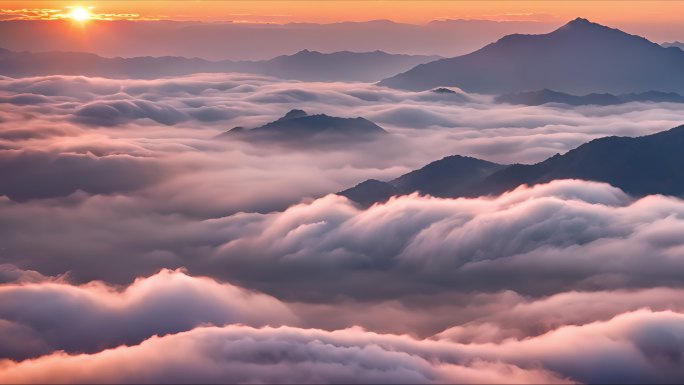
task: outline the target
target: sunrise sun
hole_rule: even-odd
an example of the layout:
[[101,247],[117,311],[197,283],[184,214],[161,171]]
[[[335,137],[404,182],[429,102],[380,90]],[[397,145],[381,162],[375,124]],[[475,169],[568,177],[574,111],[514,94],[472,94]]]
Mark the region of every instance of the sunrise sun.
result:
[[86,9],[82,7],[74,7],[68,14],[69,18],[75,21],[82,22],[89,20],[91,16],[90,12]]

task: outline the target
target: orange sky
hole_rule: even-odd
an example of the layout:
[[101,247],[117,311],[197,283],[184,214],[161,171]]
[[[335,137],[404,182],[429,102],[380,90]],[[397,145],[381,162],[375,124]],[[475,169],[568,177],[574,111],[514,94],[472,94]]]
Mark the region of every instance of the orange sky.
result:
[[434,19],[451,18],[465,18],[507,20],[565,21],[580,15],[605,24],[642,23],[674,23],[684,21],[684,1],[473,1],[257,1],[209,1],[203,0],[189,1],[0,1],[0,8],[5,10],[32,9],[65,9],[69,6],[77,5],[91,8],[92,12],[114,15],[119,14],[136,14],[143,18],[163,18],[183,20],[204,20],[209,21],[224,20],[262,22],[317,22],[356,21],[383,19],[412,23],[423,23]]

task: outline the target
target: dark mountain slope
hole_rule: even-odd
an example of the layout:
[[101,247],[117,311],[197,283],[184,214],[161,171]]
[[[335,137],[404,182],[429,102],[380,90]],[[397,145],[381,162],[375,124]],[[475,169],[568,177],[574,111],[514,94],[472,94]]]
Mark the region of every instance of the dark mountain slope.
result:
[[634,138],[624,137],[608,137],[594,140],[564,154],[555,156],[537,164],[531,165],[514,165],[488,176],[475,188],[474,193],[497,194],[514,188],[522,184],[534,184],[569,178],[605,182],[634,195],[662,194],[678,196],[684,194],[684,126],[680,126],[667,131],[648,136]]
[[400,177],[381,186],[377,180],[367,185],[362,184],[338,193],[365,205],[386,200],[390,196],[418,192],[443,197],[469,197],[503,193],[524,184],[531,185],[562,179],[578,179],[608,183],[630,194],[637,196],[656,194],[684,196],[684,125],[667,131],[643,137],[607,137],[591,141],[562,155],[556,155],[542,162],[532,165],[519,164],[504,166],[472,158],[448,157]]
[[418,170],[412,171],[388,182],[382,182],[375,180],[368,180],[354,187],[338,193],[366,206],[378,202],[382,202],[395,195],[403,195],[418,192],[438,197],[453,197],[467,195],[470,190],[485,178],[493,173],[506,167],[506,166],[474,158],[455,155],[431,163]]

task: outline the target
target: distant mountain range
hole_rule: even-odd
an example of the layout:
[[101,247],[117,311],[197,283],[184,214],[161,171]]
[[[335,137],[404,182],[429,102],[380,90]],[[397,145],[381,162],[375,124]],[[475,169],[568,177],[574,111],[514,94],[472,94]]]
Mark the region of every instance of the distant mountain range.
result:
[[539,35],[509,35],[470,54],[419,65],[408,71],[381,81],[380,85],[395,88],[413,90],[426,90],[438,87],[455,86],[467,92],[497,94],[543,89],[549,89],[575,94],[603,93],[622,94],[654,90],[665,92],[684,92],[684,51],[674,48],[666,48],[640,37],[578,18],[550,33]]
[[372,82],[411,68],[418,64],[429,62],[440,58],[436,56],[395,55],[379,51],[358,53],[352,52],[337,52],[328,54],[305,50],[289,55],[279,56],[270,60],[256,61],[210,61],[198,58],[166,57],[105,58],[94,54],[75,52],[49,52],[41,53],[15,52],[0,48],[0,75],[12,77],[22,77],[46,75],[71,75],[98,76],[116,78],[155,78],[205,72],[215,73],[232,72],[245,72],[303,81],[355,81]]
[[533,185],[559,179],[578,179],[608,183],[630,194],[638,196],[657,194],[681,196],[684,192],[684,125],[652,135],[633,138],[629,137],[607,137],[591,141],[562,155],[556,155],[542,162],[531,165],[516,164],[507,166],[472,158],[457,156],[447,157],[388,182],[369,180],[339,193],[365,206],[384,201],[394,195],[401,195],[417,192],[442,197],[470,197],[502,193],[524,184]]
[[236,127],[219,135],[218,138],[225,139],[232,139],[252,141],[264,141],[297,144],[308,143],[319,143],[323,142],[332,143],[354,142],[371,140],[380,135],[388,134],[383,128],[368,120],[360,117],[354,118],[346,118],[334,117],[323,114],[311,115],[302,110],[295,109],[290,111],[285,115],[277,120],[252,129],[248,129],[241,127]]
[[279,56],[270,60],[254,62],[239,62],[235,63],[243,72],[254,72],[286,79],[293,79],[307,81],[357,81],[372,82],[408,69],[416,65],[440,59],[440,56],[429,56],[390,54],[380,51],[358,53],[345,51],[326,54],[314,51],[303,50],[293,55]]
[[3,20],[0,24],[0,46],[13,51],[45,52],[50,51],[67,51],[88,52],[107,57],[175,56],[182,57],[197,57],[209,60],[265,60],[282,55],[286,55],[306,49],[322,52],[337,52],[341,51],[364,52],[379,50],[386,52],[416,55],[437,55],[451,57],[471,52],[510,33],[544,33],[560,26],[556,21],[441,20],[419,25],[385,20],[374,20],[358,22],[316,23],[283,23],[279,20],[272,23],[256,22],[218,22],[163,20],[100,20],[88,24],[83,34],[74,29],[72,23],[49,20]]
[[617,95],[601,93],[595,93],[578,96],[546,89],[543,90],[513,93],[506,94],[495,97],[495,101],[499,103],[519,104],[528,105],[541,105],[549,103],[557,103],[575,106],[584,105],[610,105],[621,104],[631,102],[661,102],[684,103],[684,96],[673,92],[667,92],[651,91],[640,93],[636,93]]

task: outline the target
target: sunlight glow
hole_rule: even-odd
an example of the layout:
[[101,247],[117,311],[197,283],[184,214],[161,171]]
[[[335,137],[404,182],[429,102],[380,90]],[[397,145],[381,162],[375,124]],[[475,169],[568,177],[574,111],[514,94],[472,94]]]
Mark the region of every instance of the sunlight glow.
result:
[[68,17],[75,21],[82,22],[89,20],[91,16],[90,12],[86,9],[82,7],[75,7],[69,12]]

